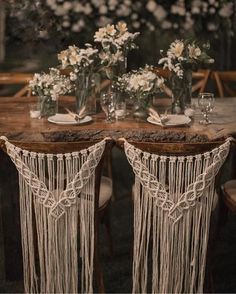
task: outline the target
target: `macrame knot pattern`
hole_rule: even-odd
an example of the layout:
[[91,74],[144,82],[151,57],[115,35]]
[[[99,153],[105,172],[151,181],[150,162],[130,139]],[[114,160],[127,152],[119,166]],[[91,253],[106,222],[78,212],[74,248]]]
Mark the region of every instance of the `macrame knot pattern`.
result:
[[[105,145],[105,140],[93,146],[88,148],[89,156],[86,150],[81,150],[81,152],[75,152],[71,153],[74,158],[79,156],[80,153],[83,156],[88,155],[87,161],[83,164],[79,172],[77,173],[72,182],[68,183],[66,189],[60,193],[60,201],[56,201],[52,192],[49,191],[46,186],[43,182],[39,180],[38,176],[29,169],[29,168],[22,160],[23,157],[30,157],[31,159],[44,158],[45,154],[39,153],[39,155],[35,152],[30,152],[26,150],[23,150],[13,145],[7,141],[5,142],[7,149],[8,154],[12,160],[15,164],[18,171],[22,176],[31,189],[33,193],[38,199],[39,203],[50,209],[49,215],[58,220],[65,212],[66,208],[67,208],[76,203],[76,198],[86,184],[89,180],[99,162],[104,151]],[[58,161],[63,161],[65,157],[68,161],[71,155],[67,153],[66,156],[62,154],[57,154],[56,157]],[[47,159],[50,161],[53,161],[55,156],[54,154],[46,154]]]
[[174,156],[166,157],[164,156],[156,157],[161,163],[169,161],[170,168],[178,162],[178,166],[185,163],[192,163],[195,156],[196,161],[201,161],[203,157],[205,161],[210,160],[212,153],[213,160],[212,164],[205,169],[202,174],[198,175],[194,183],[189,185],[186,192],[179,196],[178,202],[173,201],[163,185],[159,181],[156,176],[152,174],[144,163],[148,158],[153,159],[153,156],[136,148],[125,141],[124,146],[126,155],[132,167],[135,174],[141,183],[147,190],[150,196],[155,199],[155,204],[168,213],[169,218],[173,220],[174,223],[178,222],[182,217],[185,210],[187,210],[191,207],[195,206],[199,198],[202,197],[204,190],[206,190],[212,182],[228,154],[230,142],[229,140],[221,146],[210,152],[207,152],[202,155],[198,154],[194,156],[186,156],[188,157],[180,156],[178,157]]
[[[15,165],[19,175],[19,181],[22,240],[25,293],[93,293],[94,248],[95,178],[95,170],[104,152],[106,139],[84,150],[63,154],[48,154],[32,152],[16,147],[5,138],[1,137],[5,144],[9,156]],[[78,252],[80,252],[81,266],[81,289],[78,291]]]
[[207,246],[209,231],[211,210],[215,195],[214,186],[215,177],[226,158],[229,152],[230,142],[228,141],[213,150],[202,154],[187,156],[165,156],[144,152],[125,141],[124,148],[127,158],[135,174],[134,199],[134,242],[133,265],[133,293],[149,293],[148,280],[152,283],[151,293],[202,293],[204,283]]

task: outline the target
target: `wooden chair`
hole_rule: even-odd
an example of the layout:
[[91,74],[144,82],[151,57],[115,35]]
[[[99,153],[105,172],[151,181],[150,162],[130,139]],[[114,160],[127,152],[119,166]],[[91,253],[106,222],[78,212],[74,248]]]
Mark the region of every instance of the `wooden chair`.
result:
[[[134,246],[133,269],[133,293],[147,293],[148,285],[151,280],[151,293],[182,293],[203,292],[207,249],[207,244],[210,222],[210,218],[215,196],[214,187],[215,178],[229,152],[230,142],[216,142],[209,145],[205,143],[193,144],[183,143],[128,142],[121,138],[120,143],[124,149],[128,160],[132,167],[135,175],[134,202]],[[147,276],[152,273],[152,277]]]
[[[25,291],[29,293],[36,289],[40,292],[77,292],[78,274],[76,267],[77,263],[77,238],[80,234],[80,253],[83,258],[84,254],[90,252],[90,259],[82,259],[81,279],[82,291],[90,293],[93,289],[93,280],[91,274],[94,261],[95,276],[99,292],[104,292],[103,277],[99,259],[98,240],[98,227],[100,216],[107,207],[111,197],[110,181],[106,178],[101,179],[103,159],[106,149],[110,147],[111,141],[107,140],[86,142],[62,143],[34,143],[10,142],[5,138],[1,138],[0,145],[7,153],[17,168],[20,178],[21,196],[20,200],[22,233],[24,254],[24,271]],[[78,236],[76,223],[79,217],[79,231]],[[43,262],[48,258],[52,258],[48,264]],[[62,268],[57,267],[60,260],[65,260],[60,264]],[[95,184],[94,190],[91,190],[93,180]],[[39,273],[41,275],[39,279],[35,278]],[[93,221],[93,210],[94,206],[94,224]],[[51,278],[46,276],[51,273]],[[106,187],[102,187],[105,181]],[[38,264],[40,268],[39,272],[37,268]],[[27,203],[32,203],[28,207]]]
[[16,92],[13,96],[15,97],[30,96],[31,94],[31,92],[28,86],[29,81],[33,78],[33,74],[31,73],[10,73],[12,72],[5,73],[1,72],[3,73],[0,73],[0,86],[18,86],[22,86]]
[[231,181],[227,181],[221,188],[223,195],[224,199],[223,197],[224,202],[229,210],[233,212],[236,212],[236,180],[229,180]]
[[[199,69],[198,71],[194,71],[192,74],[192,93],[197,94],[205,91],[206,87],[210,74],[210,70],[204,69]],[[155,69],[160,75],[161,76],[167,80],[168,79],[170,75],[170,71],[167,69],[159,68],[155,68]],[[170,88],[166,86],[165,85],[164,92],[170,97],[172,96],[172,92]]]
[[[224,97],[235,97],[236,95],[236,86],[235,88],[236,80],[236,71],[215,71],[212,73],[212,77],[216,83],[217,88],[219,96],[219,97],[223,98]],[[234,87],[231,86],[235,85],[234,86]]]

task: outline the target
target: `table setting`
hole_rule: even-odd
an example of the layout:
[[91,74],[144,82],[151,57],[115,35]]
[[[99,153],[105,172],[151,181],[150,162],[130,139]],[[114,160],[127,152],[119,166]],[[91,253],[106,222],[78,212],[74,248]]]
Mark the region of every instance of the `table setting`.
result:
[[[165,128],[170,127],[189,127],[195,112],[192,102],[192,71],[197,69],[201,65],[215,62],[207,53],[210,45],[188,40],[174,40],[165,52],[161,50],[161,58],[156,62],[169,72],[169,78],[164,78],[154,65],[146,65],[138,69],[127,70],[128,53],[137,48],[136,41],[140,32],[130,33],[125,22],[119,22],[115,24],[109,24],[97,30],[94,35],[94,44],[86,44],[82,48],[72,45],[58,53],[58,67],[50,68],[48,72],[36,73],[29,83],[32,93],[38,97],[37,103],[30,107],[30,118],[46,118],[51,123],[63,125],[78,125],[89,124],[93,122],[93,118],[97,113],[98,104],[106,116],[105,123],[111,124],[131,118],[137,122],[144,122]],[[171,97],[171,107],[162,111],[160,106],[151,104],[154,98],[163,93],[169,93]],[[208,114],[211,110],[206,104],[210,101],[199,97],[198,104],[205,118],[201,123],[209,124]],[[74,95],[74,106],[70,109],[66,106],[62,109],[59,104],[59,96],[69,95]],[[213,95],[209,93],[205,95]]]

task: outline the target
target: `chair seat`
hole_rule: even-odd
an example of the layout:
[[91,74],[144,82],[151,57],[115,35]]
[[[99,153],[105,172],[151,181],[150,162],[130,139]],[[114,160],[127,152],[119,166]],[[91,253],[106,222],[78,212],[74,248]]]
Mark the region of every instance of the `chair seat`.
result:
[[101,208],[103,206],[111,199],[112,195],[112,180],[110,178],[103,176],[102,175],[100,187],[99,202],[99,208]]
[[230,205],[230,208],[236,210],[236,180],[232,180],[227,182],[223,185],[223,187],[224,195],[228,205]]

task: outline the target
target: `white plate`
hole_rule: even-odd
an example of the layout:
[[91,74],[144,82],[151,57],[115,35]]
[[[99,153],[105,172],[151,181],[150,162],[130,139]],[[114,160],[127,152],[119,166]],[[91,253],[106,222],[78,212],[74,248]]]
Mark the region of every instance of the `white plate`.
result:
[[52,123],[63,125],[75,125],[87,123],[93,120],[91,116],[86,116],[78,122],[71,116],[68,114],[62,114],[58,113],[52,116],[48,117],[48,121]]
[[[167,115],[168,120],[164,123],[164,126],[179,126],[189,124],[191,121],[192,120],[188,117],[184,115],[174,115],[169,114],[171,115]],[[163,125],[160,123],[161,122],[156,120],[151,117],[148,117],[147,120],[150,123],[158,125]]]

